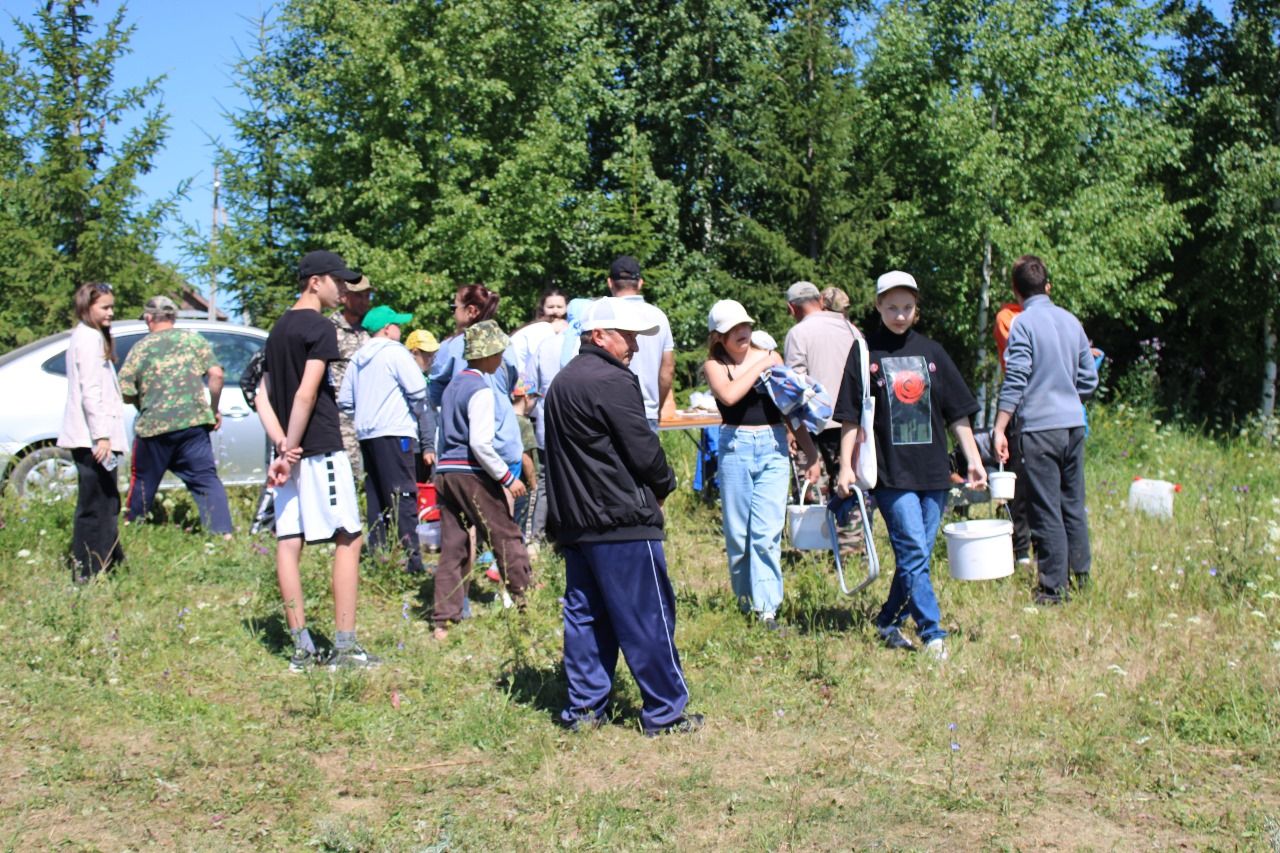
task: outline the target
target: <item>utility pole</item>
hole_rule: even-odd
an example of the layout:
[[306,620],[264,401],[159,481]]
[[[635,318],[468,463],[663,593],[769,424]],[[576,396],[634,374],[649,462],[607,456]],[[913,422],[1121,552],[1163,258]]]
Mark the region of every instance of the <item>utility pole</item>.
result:
[[216,306],[218,277],[217,249],[219,220],[220,213],[219,204],[219,196],[220,184],[218,167],[215,163],[213,175],[213,193],[210,258],[211,275],[208,304],[208,320],[213,321],[217,319],[217,310]]

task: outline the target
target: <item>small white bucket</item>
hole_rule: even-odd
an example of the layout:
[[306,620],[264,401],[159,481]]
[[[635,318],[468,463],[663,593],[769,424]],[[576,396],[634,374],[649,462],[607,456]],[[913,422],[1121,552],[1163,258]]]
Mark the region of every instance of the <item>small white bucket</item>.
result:
[[1016,480],[1016,473],[1009,471],[996,471],[988,473],[988,484],[992,500],[1010,501],[1014,499]]
[[1174,495],[1181,488],[1175,484],[1164,480],[1139,478],[1131,483],[1128,498],[1129,510],[1140,511],[1157,518],[1172,518]]
[[788,532],[792,547],[801,550],[832,550],[831,535],[827,525],[828,510],[824,504],[805,504],[804,499],[810,488],[810,484],[806,483],[801,491],[800,504],[788,505],[787,510]]
[[1014,557],[1012,543],[1013,524],[1006,519],[982,519],[950,523],[944,527],[951,576],[958,580],[970,581],[998,579],[1012,575],[1014,570]]

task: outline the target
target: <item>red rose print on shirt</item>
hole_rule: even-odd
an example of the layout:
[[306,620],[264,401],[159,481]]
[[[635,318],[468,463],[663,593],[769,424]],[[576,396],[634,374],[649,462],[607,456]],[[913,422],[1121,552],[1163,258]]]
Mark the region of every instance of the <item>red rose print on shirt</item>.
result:
[[917,371],[905,370],[897,373],[893,380],[893,388],[895,396],[898,400],[907,405],[913,405],[919,401],[926,387],[924,379]]

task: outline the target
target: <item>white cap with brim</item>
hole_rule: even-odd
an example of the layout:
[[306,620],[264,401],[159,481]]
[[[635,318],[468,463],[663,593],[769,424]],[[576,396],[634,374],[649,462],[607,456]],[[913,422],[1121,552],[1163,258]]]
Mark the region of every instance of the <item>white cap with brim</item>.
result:
[[591,303],[584,312],[581,327],[583,333],[595,330],[612,330],[633,332],[640,335],[653,335],[659,331],[659,327],[642,314],[637,307],[627,300],[614,297],[604,297]]
[[918,292],[919,288],[913,276],[906,272],[898,270],[893,270],[878,277],[876,285],[876,293],[877,297],[892,289],[902,287]]
[[708,330],[724,334],[734,327],[743,323],[753,324],[754,322],[741,303],[735,300],[720,300],[713,305],[708,317]]

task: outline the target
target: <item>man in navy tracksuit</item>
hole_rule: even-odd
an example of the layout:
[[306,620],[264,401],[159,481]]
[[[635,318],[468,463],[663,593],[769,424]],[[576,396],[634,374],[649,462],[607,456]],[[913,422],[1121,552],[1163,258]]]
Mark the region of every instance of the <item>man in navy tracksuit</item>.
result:
[[1053,304],[1048,295],[1051,286],[1044,263],[1034,255],[1023,255],[1012,267],[1012,288],[1024,310],[1012,322],[1006,353],[1006,373],[1000,394],[992,447],[1003,462],[1011,455],[1006,433],[1015,413],[1021,428],[1020,447],[1011,449],[1022,456],[1022,476],[1027,479],[1028,515],[1038,561],[1039,587],[1035,597],[1036,604],[1053,605],[1066,601],[1069,580],[1082,587],[1088,584],[1091,560],[1084,487],[1084,414],[1081,401],[1091,396],[1098,386],[1097,370],[1087,337],[1075,315]]
[[675,488],[675,478],[655,433],[649,428],[642,391],[627,365],[637,350],[636,335],[656,333],[657,329],[622,299],[604,298],[590,305],[584,318],[581,352],[561,370],[549,387],[545,401],[549,536],[560,545],[567,565],[564,602],[564,663],[570,699],[559,720],[574,731],[599,726],[606,720],[619,648],[623,652],[643,698],[641,721],[645,735],[696,731],[703,723],[702,715],[684,713],[689,698],[674,640],[675,602],[665,565],[662,501]]

